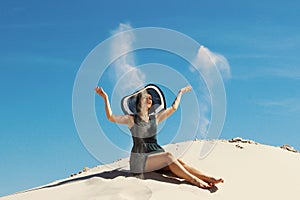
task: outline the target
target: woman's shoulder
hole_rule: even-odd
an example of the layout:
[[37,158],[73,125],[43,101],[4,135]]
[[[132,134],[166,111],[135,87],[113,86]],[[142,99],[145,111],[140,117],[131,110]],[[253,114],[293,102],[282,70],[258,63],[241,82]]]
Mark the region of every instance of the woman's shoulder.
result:
[[129,115],[128,113],[127,118],[128,116],[128,120],[129,124],[128,122],[128,127],[130,128],[134,125],[134,121],[135,115]]

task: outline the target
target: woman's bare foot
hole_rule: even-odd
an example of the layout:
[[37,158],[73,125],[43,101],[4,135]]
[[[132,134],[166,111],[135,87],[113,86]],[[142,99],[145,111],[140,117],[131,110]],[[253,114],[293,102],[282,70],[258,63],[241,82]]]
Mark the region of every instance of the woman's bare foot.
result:
[[222,178],[218,179],[216,179],[212,177],[211,177],[206,180],[204,181],[211,186],[215,186],[213,185],[220,183],[224,183],[224,180]]
[[200,179],[196,177],[194,178],[190,181],[190,183],[199,187],[199,188],[208,189],[212,187],[213,185],[208,184]]

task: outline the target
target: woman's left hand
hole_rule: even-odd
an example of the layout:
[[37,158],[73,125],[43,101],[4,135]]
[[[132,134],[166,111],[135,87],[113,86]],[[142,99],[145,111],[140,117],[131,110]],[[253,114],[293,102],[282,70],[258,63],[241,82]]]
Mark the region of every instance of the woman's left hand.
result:
[[185,87],[179,90],[181,91],[179,92],[183,93],[191,91],[192,89],[191,85],[189,85]]

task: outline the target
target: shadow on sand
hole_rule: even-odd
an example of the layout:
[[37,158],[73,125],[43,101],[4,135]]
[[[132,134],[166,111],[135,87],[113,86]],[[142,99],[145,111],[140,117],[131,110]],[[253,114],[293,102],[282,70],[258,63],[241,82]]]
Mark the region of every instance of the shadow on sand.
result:
[[[23,192],[26,192],[38,190],[47,188],[51,188],[79,181],[82,181],[97,177],[102,178],[109,179],[113,179],[117,177],[125,177],[125,178],[129,177],[133,177],[145,180],[149,179],[167,183],[178,184],[189,184],[188,182],[181,180],[177,177],[171,172],[168,172],[161,170],[153,172],[146,173],[140,174],[134,174],[128,171],[128,170],[114,169],[116,170],[106,171],[102,172],[85,176],[76,177],[66,180],[55,183],[40,187],[25,191]],[[215,186],[211,188],[208,190],[212,193],[216,192],[219,189]]]

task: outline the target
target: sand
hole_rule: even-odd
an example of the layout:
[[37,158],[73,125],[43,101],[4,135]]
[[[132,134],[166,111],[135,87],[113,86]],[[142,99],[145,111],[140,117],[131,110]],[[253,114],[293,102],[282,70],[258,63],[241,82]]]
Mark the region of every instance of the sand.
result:
[[[145,174],[142,176],[135,176],[130,173],[128,167],[128,158],[123,159],[108,165],[104,165],[85,170],[79,174],[36,188],[0,198],[2,200],[51,200],[56,199],[63,200],[68,199],[77,200],[116,199],[121,200],[125,199],[142,200],[175,199],[182,199],[186,200],[201,199],[223,200],[228,199],[232,200],[275,199],[298,199],[300,195],[300,186],[299,182],[300,178],[300,153],[291,151],[286,148],[275,147],[261,144],[251,141],[241,139],[228,141],[224,140],[210,141],[191,141],[167,145],[164,147],[175,155],[180,155],[184,152],[180,158],[188,164],[202,171],[207,174],[222,178],[226,181],[211,190],[201,189],[171,175],[153,172]],[[217,143],[209,155],[200,159],[200,152],[205,142],[212,143]]]

